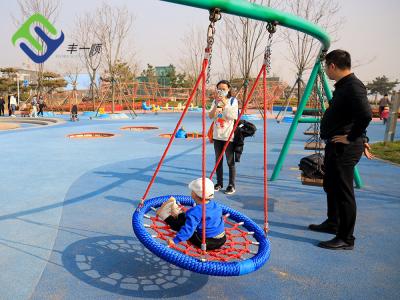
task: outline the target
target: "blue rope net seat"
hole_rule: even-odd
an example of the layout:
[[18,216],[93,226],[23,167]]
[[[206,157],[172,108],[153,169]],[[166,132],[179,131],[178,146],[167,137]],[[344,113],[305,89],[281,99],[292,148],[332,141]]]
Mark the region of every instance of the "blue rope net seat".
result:
[[[141,208],[136,209],[132,219],[133,230],[140,241],[143,245],[156,255],[169,262],[180,267],[199,273],[217,276],[237,276],[249,273],[258,269],[269,259],[270,253],[270,244],[263,231],[256,223],[246,216],[235,210],[226,206],[220,204],[223,210],[227,240],[223,247],[219,249],[203,253],[203,251],[188,242],[183,242],[171,248],[167,246],[167,239],[173,238],[177,232],[170,229],[169,226],[155,215],[155,211],[164,202],[169,199],[172,195],[167,195],[146,200]],[[189,196],[181,195],[173,195],[180,204],[184,206],[194,206],[194,200]]]

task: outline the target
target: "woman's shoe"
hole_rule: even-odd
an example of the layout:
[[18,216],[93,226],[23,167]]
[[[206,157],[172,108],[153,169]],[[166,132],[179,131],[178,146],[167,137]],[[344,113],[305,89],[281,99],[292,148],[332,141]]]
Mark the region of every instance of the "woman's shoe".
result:
[[225,190],[225,194],[230,195],[230,194],[234,194],[235,192],[235,187],[232,185],[228,185],[227,189]]
[[217,183],[217,184],[214,185],[214,191],[218,191],[222,189],[224,187],[222,185]]

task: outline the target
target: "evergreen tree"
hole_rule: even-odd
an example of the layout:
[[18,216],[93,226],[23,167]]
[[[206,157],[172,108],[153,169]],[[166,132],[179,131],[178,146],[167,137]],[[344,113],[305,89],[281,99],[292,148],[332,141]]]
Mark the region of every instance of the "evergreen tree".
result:
[[380,77],[377,77],[371,82],[366,85],[366,88],[369,90],[370,94],[375,94],[375,95],[379,94],[382,95],[390,93],[395,87],[399,82],[397,80],[395,81],[389,81],[389,79],[384,75]]

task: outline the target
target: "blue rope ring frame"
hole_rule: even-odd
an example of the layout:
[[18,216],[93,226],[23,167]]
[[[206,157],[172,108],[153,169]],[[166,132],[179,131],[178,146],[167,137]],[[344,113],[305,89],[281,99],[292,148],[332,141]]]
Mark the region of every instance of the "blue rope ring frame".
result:
[[[146,200],[143,207],[136,210],[133,215],[132,222],[133,229],[137,237],[144,246],[159,257],[173,264],[185,269],[198,273],[216,276],[237,276],[247,274],[257,270],[269,259],[270,253],[270,244],[263,231],[256,223],[246,216],[226,206],[221,205],[224,214],[230,213],[229,218],[237,222],[244,222],[243,226],[249,231],[254,232],[254,237],[259,243],[258,252],[252,257],[242,261],[228,262],[221,262],[209,261],[203,262],[193,257],[184,254],[178,251],[172,249],[154,239],[145,228],[143,220],[145,214],[150,211],[152,206],[156,208],[171,197],[171,195],[167,195]],[[186,206],[193,206],[194,201],[190,196],[178,195],[172,195],[177,201]]]

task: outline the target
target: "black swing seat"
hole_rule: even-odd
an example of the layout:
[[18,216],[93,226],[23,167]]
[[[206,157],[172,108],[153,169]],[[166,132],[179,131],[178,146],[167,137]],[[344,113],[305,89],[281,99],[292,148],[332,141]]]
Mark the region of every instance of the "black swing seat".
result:
[[323,185],[323,179],[321,178],[312,178],[308,177],[302,173],[301,176],[301,182],[303,185],[316,186],[322,187]]
[[318,135],[321,133],[319,131],[307,130],[308,131],[304,131],[304,135]]
[[300,160],[299,167],[301,171],[301,181],[303,185],[322,186],[323,184],[324,168],[323,163],[324,159],[323,155],[319,153],[317,153],[304,157]]

